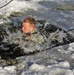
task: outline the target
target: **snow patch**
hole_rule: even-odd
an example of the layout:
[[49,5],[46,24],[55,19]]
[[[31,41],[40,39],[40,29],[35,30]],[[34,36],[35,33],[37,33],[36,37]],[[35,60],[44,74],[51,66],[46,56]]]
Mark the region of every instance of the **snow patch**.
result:
[[9,67],[5,67],[4,70],[9,71],[7,72],[12,73],[16,74],[16,72],[17,68],[14,66],[7,66]]
[[18,13],[22,13],[26,11],[31,9],[36,11],[41,9],[45,9],[46,8],[34,2],[29,1],[27,2],[28,1],[23,1],[13,0],[11,3],[4,7],[0,9],[0,14],[4,16],[9,16],[14,13],[16,12],[16,13],[20,12]]
[[43,65],[34,64],[30,66],[30,69],[36,71],[43,71],[47,68]]
[[70,65],[68,61],[63,61],[65,62],[61,62],[60,61],[59,66],[67,68],[70,68]]

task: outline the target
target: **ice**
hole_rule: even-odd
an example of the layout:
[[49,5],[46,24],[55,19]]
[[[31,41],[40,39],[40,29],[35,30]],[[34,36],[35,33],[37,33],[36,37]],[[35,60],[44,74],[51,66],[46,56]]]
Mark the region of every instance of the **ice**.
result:
[[[37,2],[37,1],[52,1],[52,2],[55,1],[55,2],[60,2],[60,1],[70,1],[70,0],[31,0],[31,1],[34,1]],[[72,0],[71,0],[72,1]]]
[[64,69],[56,67],[57,68],[53,68],[49,71],[49,75],[73,75],[73,74],[72,70],[66,69]]
[[70,65],[68,61],[63,61],[65,62],[61,62],[60,61],[59,66],[67,68],[70,68]]
[[74,52],[71,56],[72,59],[74,59]]
[[[34,63],[34,64],[29,67],[29,69],[22,72],[21,75],[26,75],[24,74],[31,75],[63,75],[61,74],[66,75],[73,75],[74,73],[74,69],[73,71],[69,69],[64,66],[62,66],[62,68],[58,66],[55,66],[51,65],[47,66],[41,65],[39,65]],[[11,67],[6,67],[4,68],[0,67],[0,75],[11,75],[12,74],[13,75],[17,75],[16,68],[15,66],[9,66]],[[67,63],[66,61],[65,63]],[[48,66],[50,66],[52,66],[50,67]]]
[[9,66],[11,67],[6,67],[4,68],[0,67],[0,75],[17,75],[16,68],[15,66]]
[[30,66],[31,71],[32,70],[39,71],[43,71],[47,68],[45,66],[41,65],[34,64]]
[[29,1],[31,2],[23,1],[14,0],[6,6],[0,9],[1,16],[2,14],[4,17],[11,16],[9,15],[16,13],[14,12],[18,13],[22,13],[28,10],[32,9],[36,11],[40,9],[46,9],[42,6],[37,4],[38,3],[33,2]]
[[[30,9],[37,11],[42,11],[46,9],[44,6],[38,4],[37,2],[42,1],[53,1],[51,2],[56,1],[56,2],[65,1],[70,1],[68,0],[27,0],[29,1],[24,0],[20,1],[22,0],[12,0],[9,4],[4,7],[0,9],[0,15],[1,15],[5,17],[9,16],[15,13],[19,13],[20,14],[28,10],[32,10]],[[2,5],[4,2],[4,0],[2,3],[2,0],[0,4]],[[5,0],[5,1],[6,1],[7,0]],[[9,1],[10,1],[11,0],[9,0]]]
[[[64,57],[64,53],[66,53],[67,54],[66,51],[63,49],[64,52],[63,55],[62,59],[59,59],[60,58],[59,54],[57,54],[58,59],[56,60],[56,56],[55,56],[56,54],[53,54],[53,51],[51,53],[49,53],[48,52],[46,54],[42,52],[42,53],[39,53],[39,54],[35,55],[35,57],[32,56],[32,57],[31,56],[30,57],[28,56],[28,58],[25,58],[29,60],[34,62],[34,60],[36,60],[35,62],[37,63],[32,64],[29,68],[30,68],[22,72],[22,74],[21,75],[24,75],[27,74],[27,75],[74,75],[74,70],[71,68],[72,64],[71,64],[71,61],[65,61],[68,60],[66,57],[66,56]],[[39,62],[39,61],[44,60],[42,62]],[[51,59],[49,59],[51,55]],[[68,59],[71,60],[71,58]],[[48,65],[46,65],[46,62]],[[63,61],[62,59],[64,59]],[[57,60],[59,60],[58,62]],[[57,53],[56,51],[54,53],[56,52]],[[52,57],[52,56],[54,56]],[[68,56],[68,57],[70,57]],[[37,58],[39,58],[37,59]],[[41,59],[41,58],[43,58]],[[53,60],[53,59],[55,59]],[[50,62],[48,63],[48,62]],[[72,43],[71,43],[72,44]],[[70,46],[69,47],[70,47]],[[52,50],[52,49],[51,49]],[[57,50],[57,49],[56,50]],[[69,51],[70,52],[70,51]],[[61,53],[62,53],[62,52]],[[44,57],[43,56],[44,56]],[[65,58],[65,59],[64,58]],[[39,63],[38,62],[39,62]],[[38,64],[37,64],[38,63]]]
[[[19,57],[21,61],[19,63],[16,67],[16,65],[12,66],[14,65],[10,66],[6,66],[0,67],[0,75],[19,75],[18,73],[18,69],[20,72],[21,70],[20,75],[74,75],[74,42],[67,45],[67,49],[66,46],[62,47],[61,45],[61,47],[57,47],[56,49],[56,46],[53,50],[53,48],[46,51],[47,50],[37,53],[37,54],[22,56],[23,57]],[[19,0],[13,0],[12,2],[5,7],[1,8],[0,11],[0,24],[7,23],[5,22],[9,22],[8,18],[7,20],[5,19],[4,21],[4,17],[9,17],[10,15],[16,13],[14,12],[19,13],[17,12],[23,13],[24,11],[24,13],[29,10],[32,10],[40,12],[41,11],[44,9],[47,9],[43,6],[38,4],[38,2],[43,1],[50,1],[54,2],[53,1],[57,2],[64,1],[71,1],[69,0],[21,0],[23,1]],[[4,37],[3,43],[4,42],[8,42],[8,39],[10,43],[13,43],[21,45],[19,46],[23,48],[25,44],[24,41],[19,40],[21,39],[23,34],[21,33],[23,32],[17,31],[17,33],[13,33],[11,34],[7,29],[6,33],[7,32],[9,36],[8,37]],[[34,46],[35,44],[36,43],[31,43],[34,44],[33,47],[31,47],[28,49],[29,48],[24,48],[25,53],[26,52],[28,52],[31,51],[29,52],[35,51],[34,47],[37,49],[40,50],[40,48],[37,44],[36,47]],[[67,35],[64,35],[62,31],[60,32],[59,32],[58,41],[61,42],[63,41],[63,37]],[[72,17],[74,12],[70,13],[72,14],[66,14],[68,13],[61,12],[60,14],[64,16],[65,18]],[[55,17],[52,17],[56,19],[53,19],[60,22],[61,21],[65,22],[67,20],[65,19],[60,18],[60,15],[58,19],[53,15]],[[51,12],[52,14],[51,10],[49,14],[50,15],[51,15],[50,17],[50,19],[52,15],[50,14]],[[55,16],[56,14],[54,10]],[[29,43],[28,41],[27,46]],[[34,48],[33,49],[33,50],[30,49]],[[15,25],[16,27],[16,22]],[[46,18],[45,16],[44,18]],[[61,41],[60,39],[61,37]],[[0,0],[1,1],[3,0]],[[73,23],[74,25],[74,22]]]
[[73,71],[69,69],[64,68],[62,67],[63,68],[56,66],[52,67],[54,66],[49,67],[41,65],[35,64],[31,65],[31,67],[29,69],[29,70],[22,72],[22,74],[20,75],[26,75],[24,74],[33,75],[73,75]]
[[5,70],[12,74],[12,73],[16,74],[17,72],[16,73],[17,68],[14,66],[7,66],[9,67],[4,67],[4,71]]
[[74,68],[73,70],[73,75],[74,75]]

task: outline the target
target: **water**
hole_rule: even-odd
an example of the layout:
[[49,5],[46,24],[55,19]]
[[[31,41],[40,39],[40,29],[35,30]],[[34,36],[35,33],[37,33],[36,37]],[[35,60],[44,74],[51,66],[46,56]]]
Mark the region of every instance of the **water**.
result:
[[[55,64],[65,60],[69,62],[71,66],[70,68],[74,69],[73,58],[74,60],[73,56],[74,52],[73,47],[74,49],[74,45],[73,43],[51,49],[50,51],[50,47],[52,46],[56,46],[60,45],[58,43],[53,41],[51,44],[51,38],[54,34],[59,34],[59,36],[57,40],[58,41],[61,43],[62,42],[63,44],[68,43],[70,43],[70,41],[69,42],[67,37],[66,41],[68,42],[63,42],[63,37],[64,37],[68,36],[62,31],[58,30],[58,28],[52,28],[54,32],[50,34],[51,36],[48,36],[47,35],[49,35],[49,33],[47,34],[47,33],[42,31],[42,33],[46,36],[49,38],[48,39],[45,37],[44,38],[46,42],[45,42],[41,44],[35,42],[29,41],[24,41],[24,39],[25,35],[22,33],[21,28],[21,23],[25,17],[32,16],[38,21],[37,24],[38,28],[40,26],[41,28],[44,24],[44,28],[45,27],[50,24],[55,25],[55,26],[58,25],[58,27],[62,27],[65,31],[67,31],[74,28],[74,1],[72,0],[13,0],[6,6],[2,8],[0,8],[0,54],[3,59],[11,59],[11,58],[15,59],[19,59],[20,57],[21,56],[25,56],[21,59],[23,62],[23,59],[26,61],[27,62],[31,61],[37,64],[42,64],[46,66],[50,64],[56,63]],[[0,4],[1,7],[4,3],[1,2]],[[46,30],[49,31],[48,27]],[[53,39],[55,39],[56,35]],[[72,43],[73,41],[73,40],[71,41]],[[59,38],[62,37],[61,39]],[[42,38],[41,36],[40,38]],[[0,0],[1,1],[3,0]],[[23,54],[24,53],[26,54]],[[46,61],[48,62],[45,62]]]
[[[74,75],[74,43],[72,39],[71,40],[69,39],[73,37],[71,37],[64,32],[57,28],[58,27],[53,27],[56,26],[61,27],[66,31],[67,31],[74,28],[74,1],[72,0],[12,0],[8,5],[4,6],[6,1],[6,0],[0,0],[0,73],[2,75],[12,75],[10,74],[16,75],[20,73],[20,75],[45,75]],[[21,30],[22,27],[21,22],[22,22],[24,18],[28,17],[29,16],[33,16],[36,20],[37,22],[36,26],[38,29],[37,31],[41,33],[44,37],[44,39],[42,39],[42,41],[45,40],[45,42],[40,44],[41,39],[39,42],[28,41],[24,39],[25,37]],[[7,65],[13,65],[13,64],[16,59],[18,62],[19,63],[15,65],[16,70],[18,67],[18,71],[17,72],[14,68],[14,66],[10,66],[10,69]],[[53,25],[54,25],[51,29],[49,26],[50,24]],[[55,39],[58,41],[53,41]],[[5,68],[2,69],[2,66]],[[1,6],[2,6],[4,7],[1,8]],[[42,38],[41,35],[40,38]],[[42,29],[45,28],[44,30]],[[58,36],[57,38],[55,37]],[[62,39],[64,38],[65,40]],[[2,61],[4,60],[5,62]],[[50,34],[49,32],[50,30]],[[61,36],[61,40],[60,38]],[[8,1],[10,0],[7,0]]]
[[[57,25],[60,27],[61,27],[67,31],[68,30],[74,28],[74,22],[73,24],[74,16],[73,16],[74,14],[72,9],[73,5],[73,1],[61,1],[60,3],[60,0],[52,0],[54,1],[49,0],[43,1],[45,0],[40,0],[34,1],[36,0],[32,0],[24,1],[26,0],[19,1],[21,0],[16,0],[14,1],[14,0],[12,1],[6,6],[0,9],[0,18],[1,16],[0,21],[1,31],[3,30],[4,33],[1,33],[2,38],[0,39],[4,42],[11,44],[13,44],[13,43],[18,45],[19,47],[24,48],[25,44],[22,39],[23,38],[21,37],[25,35],[21,32],[21,23],[25,17],[29,16],[33,16],[36,20],[43,20],[47,22],[52,24]],[[6,4],[2,2],[1,5],[1,7],[3,3],[3,5]],[[59,11],[57,8],[59,8],[60,7]],[[67,7],[69,4],[69,8]],[[3,50],[4,45],[3,48],[2,46],[1,46]],[[27,51],[26,49],[23,50]],[[30,43],[33,44],[35,43]],[[65,10],[64,8],[65,6]],[[62,7],[62,11],[61,9]]]

